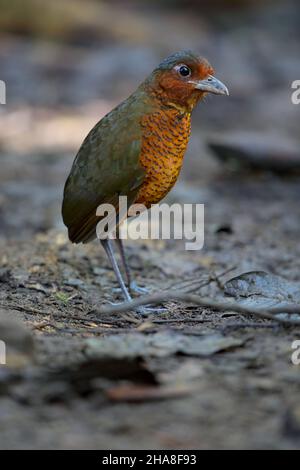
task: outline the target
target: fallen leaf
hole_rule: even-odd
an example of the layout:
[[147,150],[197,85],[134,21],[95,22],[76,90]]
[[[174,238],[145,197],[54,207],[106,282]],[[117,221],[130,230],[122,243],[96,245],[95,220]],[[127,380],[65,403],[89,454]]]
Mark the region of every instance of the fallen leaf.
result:
[[[224,293],[229,296],[233,297],[241,304],[246,307],[253,308],[265,308],[282,307],[284,312],[284,308],[288,305],[293,305],[300,302],[300,285],[298,282],[290,281],[278,276],[261,271],[254,271],[252,272],[244,273],[227,281],[224,286]],[[299,317],[296,313],[293,317]]]
[[146,335],[135,333],[130,333],[122,335],[112,335],[102,338],[88,338],[85,343],[85,354],[90,358],[108,357],[121,358],[146,357],[150,356],[155,357],[164,357],[180,353],[184,355],[206,357],[222,351],[241,346],[244,341],[231,337],[226,337],[219,334],[212,334],[200,336],[186,335],[171,331],[167,331]]

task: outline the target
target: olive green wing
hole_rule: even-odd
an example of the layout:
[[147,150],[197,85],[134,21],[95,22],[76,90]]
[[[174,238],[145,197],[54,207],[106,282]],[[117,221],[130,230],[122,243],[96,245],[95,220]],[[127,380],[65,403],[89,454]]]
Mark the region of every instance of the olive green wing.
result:
[[119,208],[118,201],[120,195],[128,197],[128,206],[133,203],[138,191],[144,180],[145,174],[140,164],[141,140],[141,131],[139,123],[139,113],[124,103],[106,116],[93,128],[84,141],[75,159],[69,176],[65,184],[62,211],[63,220],[68,229],[70,240],[75,243],[86,242],[96,238],[96,226],[100,219],[95,213],[100,204],[112,204],[118,213]]

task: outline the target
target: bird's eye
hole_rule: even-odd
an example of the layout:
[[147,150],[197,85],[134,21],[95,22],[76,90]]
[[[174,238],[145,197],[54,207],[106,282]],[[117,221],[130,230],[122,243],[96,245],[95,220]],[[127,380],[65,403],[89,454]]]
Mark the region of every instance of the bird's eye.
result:
[[186,77],[190,75],[191,73],[191,69],[188,67],[184,65],[182,65],[181,67],[180,65],[179,71],[180,75],[184,77]]

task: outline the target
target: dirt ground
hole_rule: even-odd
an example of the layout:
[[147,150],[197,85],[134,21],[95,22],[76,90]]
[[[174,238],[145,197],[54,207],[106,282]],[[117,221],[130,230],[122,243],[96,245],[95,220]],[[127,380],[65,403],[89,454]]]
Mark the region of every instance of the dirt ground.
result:
[[[107,83],[97,61],[99,51],[92,48],[84,51],[68,44],[57,53],[56,47],[46,42],[37,45],[29,39],[8,37],[0,48],[2,69],[13,85],[11,103],[0,115],[1,126],[0,269],[0,321],[17,320],[7,330],[11,367],[0,366],[0,449],[165,449],[169,448],[226,449],[297,449],[300,443],[299,367],[291,363],[292,342],[300,337],[300,327],[286,328],[273,322],[230,312],[219,312],[176,301],[165,303],[166,312],[141,318],[135,313],[101,315],[96,311],[103,305],[122,298],[104,253],[97,242],[84,246],[71,246],[60,218],[60,207],[64,182],[79,144],[90,126],[133,88],[147,72],[147,67],[161,55],[161,43],[158,48],[102,45],[101,56],[114,75],[115,88]],[[299,108],[291,105],[288,86],[300,62],[294,64],[300,32],[286,46],[284,28],[276,43],[272,23],[265,29],[255,23],[264,46],[249,75],[249,61],[255,47],[253,31],[249,26],[241,43],[235,40],[238,28],[231,27],[218,34],[208,28],[202,36],[206,56],[216,57],[220,77],[232,88],[232,99],[211,98],[197,110],[194,121],[193,136],[180,180],[170,195],[169,201],[205,203],[205,246],[200,252],[185,251],[181,241],[127,241],[129,261],[138,284],[149,288],[151,292],[187,290],[192,284],[195,293],[223,299],[225,282],[236,275],[250,271],[264,271],[300,283],[300,232],[299,175],[251,170],[217,161],[205,144],[216,136],[243,130],[260,132],[271,142],[274,134],[298,144]],[[31,82],[30,88],[21,88],[20,69]],[[140,64],[140,57],[147,57],[147,64],[137,66],[137,77],[131,74],[132,64]],[[126,79],[121,85],[116,62],[119,57]],[[217,38],[222,38],[224,54],[217,53]],[[285,66],[276,62],[278,47]],[[85,60],[75,61],[81,53]],[[62,57],[70,60],[61,65]]]

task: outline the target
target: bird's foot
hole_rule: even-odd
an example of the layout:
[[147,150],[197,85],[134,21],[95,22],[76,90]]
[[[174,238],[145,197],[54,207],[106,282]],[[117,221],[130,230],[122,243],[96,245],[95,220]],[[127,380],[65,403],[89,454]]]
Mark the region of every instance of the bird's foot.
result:
[[131,292],[137,293],[140,294],[148,294],[150,292],[148,288],[138,286],[136,282],[134,281],[132,281],[129,288]]
[[140,306],[142,307],[138,307],[136,310],[139,315],[143,317],[146,317],[152,314],[158,314],[165,313],[169,310],[167,308],[163,307],[158,307]]

